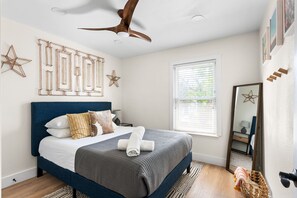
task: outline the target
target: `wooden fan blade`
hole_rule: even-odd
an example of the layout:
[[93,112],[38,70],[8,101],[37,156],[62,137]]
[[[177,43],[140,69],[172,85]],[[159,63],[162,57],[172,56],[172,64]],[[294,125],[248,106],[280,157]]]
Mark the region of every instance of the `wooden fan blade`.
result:
[[103,30],[112,31],[116,33],[117,33],[116,28],[117,27],[109,27],[105,28],[77,28],[80,29],[84,30],[97,31],[102,31]]
[[123,18],[123,9],[119,9],[117,12],[118,16],[121,18]]
[[[141,22],[134,18],[133,21],[131,19],[131,23],[142,29],[145,29],[145,27]],[[121,9],[117,11],[118,16],[121,18],[123,18],[123,9]]]
[[128,1],[125,6],[123,12],[122,16],[123,15],[122,19],[124,20],[126,26],[129,27],[131,22],[134,11],[137,4],[139,0],[128,0]]
[[128,32],[129,32],[129,36],[132,37],[134,37],[142,39],[147,41],[150,42],[152,41],[150,37],[144,34],[130,29]]

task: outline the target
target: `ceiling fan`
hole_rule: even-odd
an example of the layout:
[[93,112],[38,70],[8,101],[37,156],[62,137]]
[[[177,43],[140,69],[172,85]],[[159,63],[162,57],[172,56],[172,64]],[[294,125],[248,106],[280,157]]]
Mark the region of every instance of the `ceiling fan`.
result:
[[79,28],[79,29],[95,31],[100,31],[105,30],[114,32],[120,36],[123,37],[133,37],[142,39],[147,41],[150,42],[152,41],[150,37],[140,32],[135,31],[131,29],[130,30],[130,25],[132,18],[133,13],[139,0],[128,0],[128,1],[123,9],[118,10],[118,12],[117,12],[121,19],[120,24],[116,26],[112,27],[102,28]]

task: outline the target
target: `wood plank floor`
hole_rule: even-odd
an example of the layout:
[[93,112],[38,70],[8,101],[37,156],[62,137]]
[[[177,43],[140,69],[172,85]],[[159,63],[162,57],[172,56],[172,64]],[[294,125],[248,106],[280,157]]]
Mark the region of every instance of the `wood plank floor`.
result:
[[[224,169],[224,168],[212,165],[204,165],[204,166],[201,172],[187,195],[187,198],[242,198],[241,194],[233,189],[234,182],[233,181],[233,175]],[[48,174],[47,174],[39,178],[33,178],[2,190],[2,198],[40,198],[43,196],[55,191],[65,185],[64,183],[55,178]]]
[[234,190],[234,185],[233,174],[232,174],[224,169],[224,168],[212,165],[205,165],[200,173],[198,177],[195,181],[192,187],[188,193],[186,198],[243,198],[243,197],[239,191]]

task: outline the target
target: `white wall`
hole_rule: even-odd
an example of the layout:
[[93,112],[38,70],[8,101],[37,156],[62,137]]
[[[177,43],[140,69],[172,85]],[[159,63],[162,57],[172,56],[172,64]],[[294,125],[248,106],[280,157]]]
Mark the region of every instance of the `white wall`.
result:
[[[1,81],[2,75],[0,71],[0,176],[2,179],[2,121],[1,117],[2,113],[1,114],[2,110],[2,90],[1,92],[2,79]],[[0,17],[2,13],[1,14],[2,6],[2,1],[0,1]],[[0,46],[2,42],[1,32],[0,30]],[[0,29],[2,29],[2,24],[0,19]],[[0,186],[2,186],[2,180],[0,180]],[[2,197],[2,190],[0,193],[0,197]]]
[[[287,189],[282,186],[278,175],[279,171],[291,172],[293,169],[293,112],[294,80],[293,75],[294,53],[294,35],[285,38],[285,42],[281,48],[273,55],[271,60],[266,62],[266,64],[260,68],[262,68],[263,87],[264,93],[264,134],[265,148],[264,146],[265,154],[265,175],[272,190],[273,197],[294,197],[293,193],[294,185]],[[284,75],[276,81],[272,83],[265,79],[280,67],[287,68],[289,69],[289,75]],[[272,15],[274,9],[276,5],[276,0],[272,0],[267,10],[267,13],[262,25],[260,33],[260,37],[262,37],[264,30],[269,24],[269,19]]]
[[[294,37],[295,41],[294,54],[294,78],[293,76],[294,80],[294,116],[294,150],[293,154],[294,156],[294,167],[296,170],[297,166],[297,99],[297,88],[296,84],[297,74],[297,34],[295,34]],[[297,23],[295,23],[295,32],[297,32]],[[297,188],[295,188],[295,190],[293,193],[297,194]],[[295,6],[295,13],[297,13],[297,6]],[[297,5],[297,0],[295,0],[295,5]]]
[[224,166],[226,157],[227,144],[229,136],[231,107],[232,89],[233,85],[252,83],[260,81],[259,64],[259,45],[258,32],[254,32],[241,35],[189,46],[141,56],[131,58],[123,60],[122,77],[126,79],[123,83],[122,107],[123,118],[125,122],[130,122],[136,125],[143,125],[148,128],[170,129],[170,90],[172,85],[170,83],[170,67],[172,63],[217,55],[221,56],[221,80],[220,84],[221,98],[221,120],[222,124],[221,131],[222,136],[217,138],[202,136],[193,136],[193,156],[199,160]]
[[[34,101],[111,101],[114,109],[121,109],[121,95],[122,91],[121,84],[121,79],[119,82],[121,87],[117,88],[115,86],[109,87],[108,85],[109,81],[105,74],[110,74],[114,68],[119,76],[121,76],[121,60],[100,52],[92,50],[62,38],[46,33],[25,25],[17,23],[7,19],[1,18],[2,26],[1,31],[2,39],[1,52],[5,54],[10,45],[14,45],[17,55],[24,58],[32,59],[32,62],[22,66],[27,76],[23,78],[11,71],[2,74],[1,93],[1,98],[2,110],[1,114],[2,130],[2,186],[11,185],[11,178],[15,177],[17,180],[22,180],[35,174],[36,159],[31,156],[30,111],[30,103]],[[38,71],[38,47],[36,42],[38,38],[41,38],[86,52],[94,54],[105,58],[104,72],[104,97],[71,97],[51,96],[53,97],[38,96],[38,84],[39,80]]]

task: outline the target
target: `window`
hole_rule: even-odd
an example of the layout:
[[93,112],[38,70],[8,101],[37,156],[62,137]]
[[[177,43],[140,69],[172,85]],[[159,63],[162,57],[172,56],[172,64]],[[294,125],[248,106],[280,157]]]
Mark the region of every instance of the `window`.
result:
[[177,64],[173,65],[173,108],[172,112],[173,112],[172,118],[173,130],[190,132],[190,133],[214,136],[218,136],[217,129],[217,107],[216,84],[216,66],[217,60],[215,59],[185,63]]

